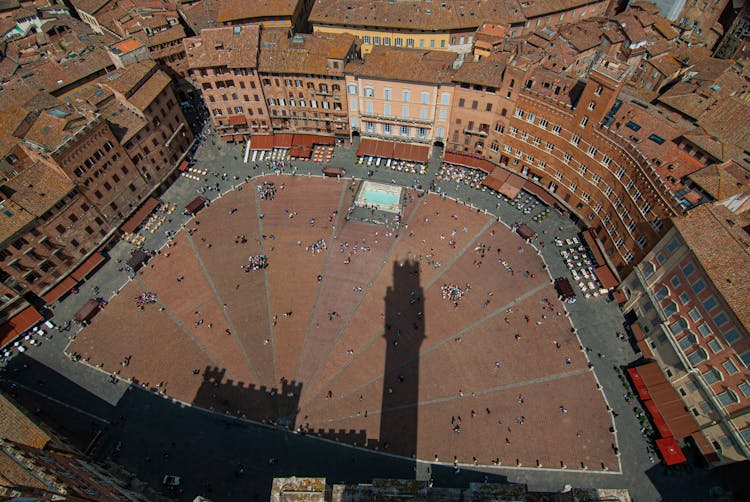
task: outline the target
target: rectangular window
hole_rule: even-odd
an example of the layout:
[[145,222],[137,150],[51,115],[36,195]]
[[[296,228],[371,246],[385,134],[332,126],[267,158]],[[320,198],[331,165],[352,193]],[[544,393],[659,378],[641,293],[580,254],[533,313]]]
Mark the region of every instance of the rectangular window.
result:
[[402,108],[402,117],[404,118],[408,118],[409,116],[409,108],[407,105],[403,105]]
[[739,340],[741,336],[738,330],[734,327],[733,327],[723,333],[723,336],[726,342],[732,344]]
[[357,93],[357,86],[353,84],[349,84],[347,87],[347,90],[348,94],[352,95],[356,95]]
[[539,121],[538,125],[542,128],[546,129],[548,125],[548,123],[547,119],[541,118]]
[[695,270],[695,266],[692,262],[688,262],[682,269],[683,274],[687,277],[689,277]]
[[691,286],[691,288],[695,294],[699,294],[701,292],[706,289],[706,285],[702,278],[697,280]]
[[706,312],[709,312],[718,306],[718,302],[714,296],[711,296],[702,302],[703,307]]
[[715,338],[711,340],[708,343],[709,348],[711,349],[713,353],[717,353],[721,351],[722,350],[722,346],[720,342]]
[[421,97],[421,103],[424,104],[429,104],[429,93],[427,92],[422,92]]
[[561,126],[556,124],[554,125],[553,125],[551,130],[553,134],[559,135],[561,130]]
[[391,134],[392,132],[392,128],[391,124],[385,123],[382,126],[384,135],[385,134]]
[[410,96],[410,91],[408,90],[404,90],[402,94],[403,99],[402,100],[402,101],[407,102],[409,102]]
[[712,318],[713,322],[715,326],[720,327],[728,322],[729,322],[729,318],[727,314],[725,312],[721,311],[719,313]]
[[705,337],[711,334],[712,332],[711,328],[705,323],[702,324],[698,326],[698,330],[701,335]]
[[389,88],[385,88],[384,91],[384,99],[387,101],[391,100],[391,89]]
[[581,138],[581,137],[577,135],[573,135],[571,138],[570,142],[574,145],[579,145]]
[[400,135],[405,137],[408,136],[409,136],[409,127],[407,126],[400,126]]

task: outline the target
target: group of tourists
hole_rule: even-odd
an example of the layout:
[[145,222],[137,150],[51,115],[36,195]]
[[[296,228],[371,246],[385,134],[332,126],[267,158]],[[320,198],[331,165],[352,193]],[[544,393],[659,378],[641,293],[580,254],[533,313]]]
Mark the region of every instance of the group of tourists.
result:
[[145,292],[140,295],[134,299],[136,306],[139,310],[144,310],[144,307],[148,304],[152,304],[157,302],[158,298],[156,294],[152,292]]
[[248,260],[248,264],[243,266],[245,272],[261,270],[267,268],[268,264],[268,258],[263,254],[258,254],[260,255],[250,256]]

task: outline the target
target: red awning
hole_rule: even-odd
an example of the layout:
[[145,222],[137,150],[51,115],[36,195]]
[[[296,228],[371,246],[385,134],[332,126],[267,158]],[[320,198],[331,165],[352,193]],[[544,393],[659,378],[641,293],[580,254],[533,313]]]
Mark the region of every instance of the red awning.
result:
[[138,227],[146,218],[159,204],[160,201],[150,196],[137,211],[120,227],[123,232],[131,233],[135,231]]
[[361,138],[356,154],[358,156],[374,156],[376,147],[376,140],[368,138]]
[[515,199],[523,188],[526,186],[525,180],[519,176],[511,173],[507,179],[500,188],[499,193],[500,193],[511,199]]
[[98,265],[104,261],[105,257],[99,253],[95,252],[72,272],[69,276],[77,281],[81,281],[95,269]]
[[646,400],[644,404],[648,411],[657,430],[662,438],[669,438],[673,436],[672,432],[668,426],[666,422],[653,400]]
[[597,243],[593,230],[589,229],[582,232],[582,235],[585,241],[593,255],[598,265],[605,265],[606,263]]
[[294,134],[292,138],[292,148],[297,147],[312,148],[313,144],[314,135],[306,134]]
[[596,268],[594,272],[605,289],[611,289],[616,287],[619,283],[610,269],[607,265],[603,265]]
[[667,438],[665,439],[657,439],[656,444],[659,451],[667,466],[668,465],[673,465],[685,463],[687,460],[684,454],[674,438]]
[[630,377],[634,387],[639,397],[643,400],[650,400],[650,395],[645,385],[636,368],[628,368],[627,371]]
[[544,203],[549,206],[559,205],[555,198],[551,195],[543,188],[530,182],[524,184],[524,190],[532,194],[538,198]]
[[683,438],[689,436],[698,431],[698,427],[692,415],[685,409],[685,405],[676,391],[666,378],[657,362],[651,362],[635,368],[642,379],[651,397],[653,404],[663,418],[671,432],[677,438]]
[[295,158],[309,158],[311,154],[311,146],[301,146],[295,145],[290,148],[289,156]]
[[492,172],[495,167],[492,163],[482,158],[460,153],[452,152],[446,152],[444,156],[444,161],[456,165],[480,170],[488,174]]
[[69,276],[68,276],[59,283],[53,288],[43,295],[43,299],[48,303],[52,303],[61,297],[65,294],[69,292],[76,286],[77,282],[76,280]]
[[42,319],[42,315],[33,307],[29,306],[13,317],[0,327],[0,347],[4,346],[14,340],[14,339],[33,326]]
[[274,148],[291,148],[294,134],[274,134]]
[[383,158],[395,158],[395,150],[396,146],[393,142],[383,141],[377,141],[375,145],[375,156]]
[[334,145],[335,143],[335,138],[330,136],[315,135],[311,135],[313,139],[313,143],[311,144],[318,145]]
[[484,179],[482,183],[485,186],[499,193],[502,187],[506,182],[510,176],[509,172],[499,167],[495,167]]
[[416,162],[427,163],[429,156],[429,147],[425,145],[411,144],[410,143],[408,151],[408,156],[406,160],[410,160]]
[[186,170],[189,166],[189,162],[187,160],[183,160],[178,167],[178,170],[182,172]]
[[274,146],[274,135],[253,135],[250,139],[250,150],[272,150]]
[[231,116],[230,116],[228,121],[230,125],[236,126],[243,125],[247,125],[247,119],[245,115],[233,115]]

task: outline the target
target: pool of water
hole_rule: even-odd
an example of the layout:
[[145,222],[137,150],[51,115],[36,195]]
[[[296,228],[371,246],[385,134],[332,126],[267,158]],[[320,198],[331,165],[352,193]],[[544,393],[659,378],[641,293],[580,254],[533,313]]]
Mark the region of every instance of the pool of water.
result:
[[366,188],[363,193],[363,197],[366,203],[377,204],[383,206],[393,206],[398,204],[399,194],[394,192],[388,192],[372,188]]

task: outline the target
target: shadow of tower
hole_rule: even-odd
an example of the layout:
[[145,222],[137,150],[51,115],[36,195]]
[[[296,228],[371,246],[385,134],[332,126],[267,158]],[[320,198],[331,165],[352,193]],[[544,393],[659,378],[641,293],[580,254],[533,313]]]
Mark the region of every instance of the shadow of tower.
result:
[[[379,440],[379,448],[388,452],[408,457],[416,457],[417,447],[419,387],[419,351],[425,337],[425,318],[423,292],[420,282],[419,262],[411,261],[393,264],[393,286],[388,288],[385,297],[385,323],[384,336],[387,341],[384,374]],[[408,360],[412,363],[398,367]]]

